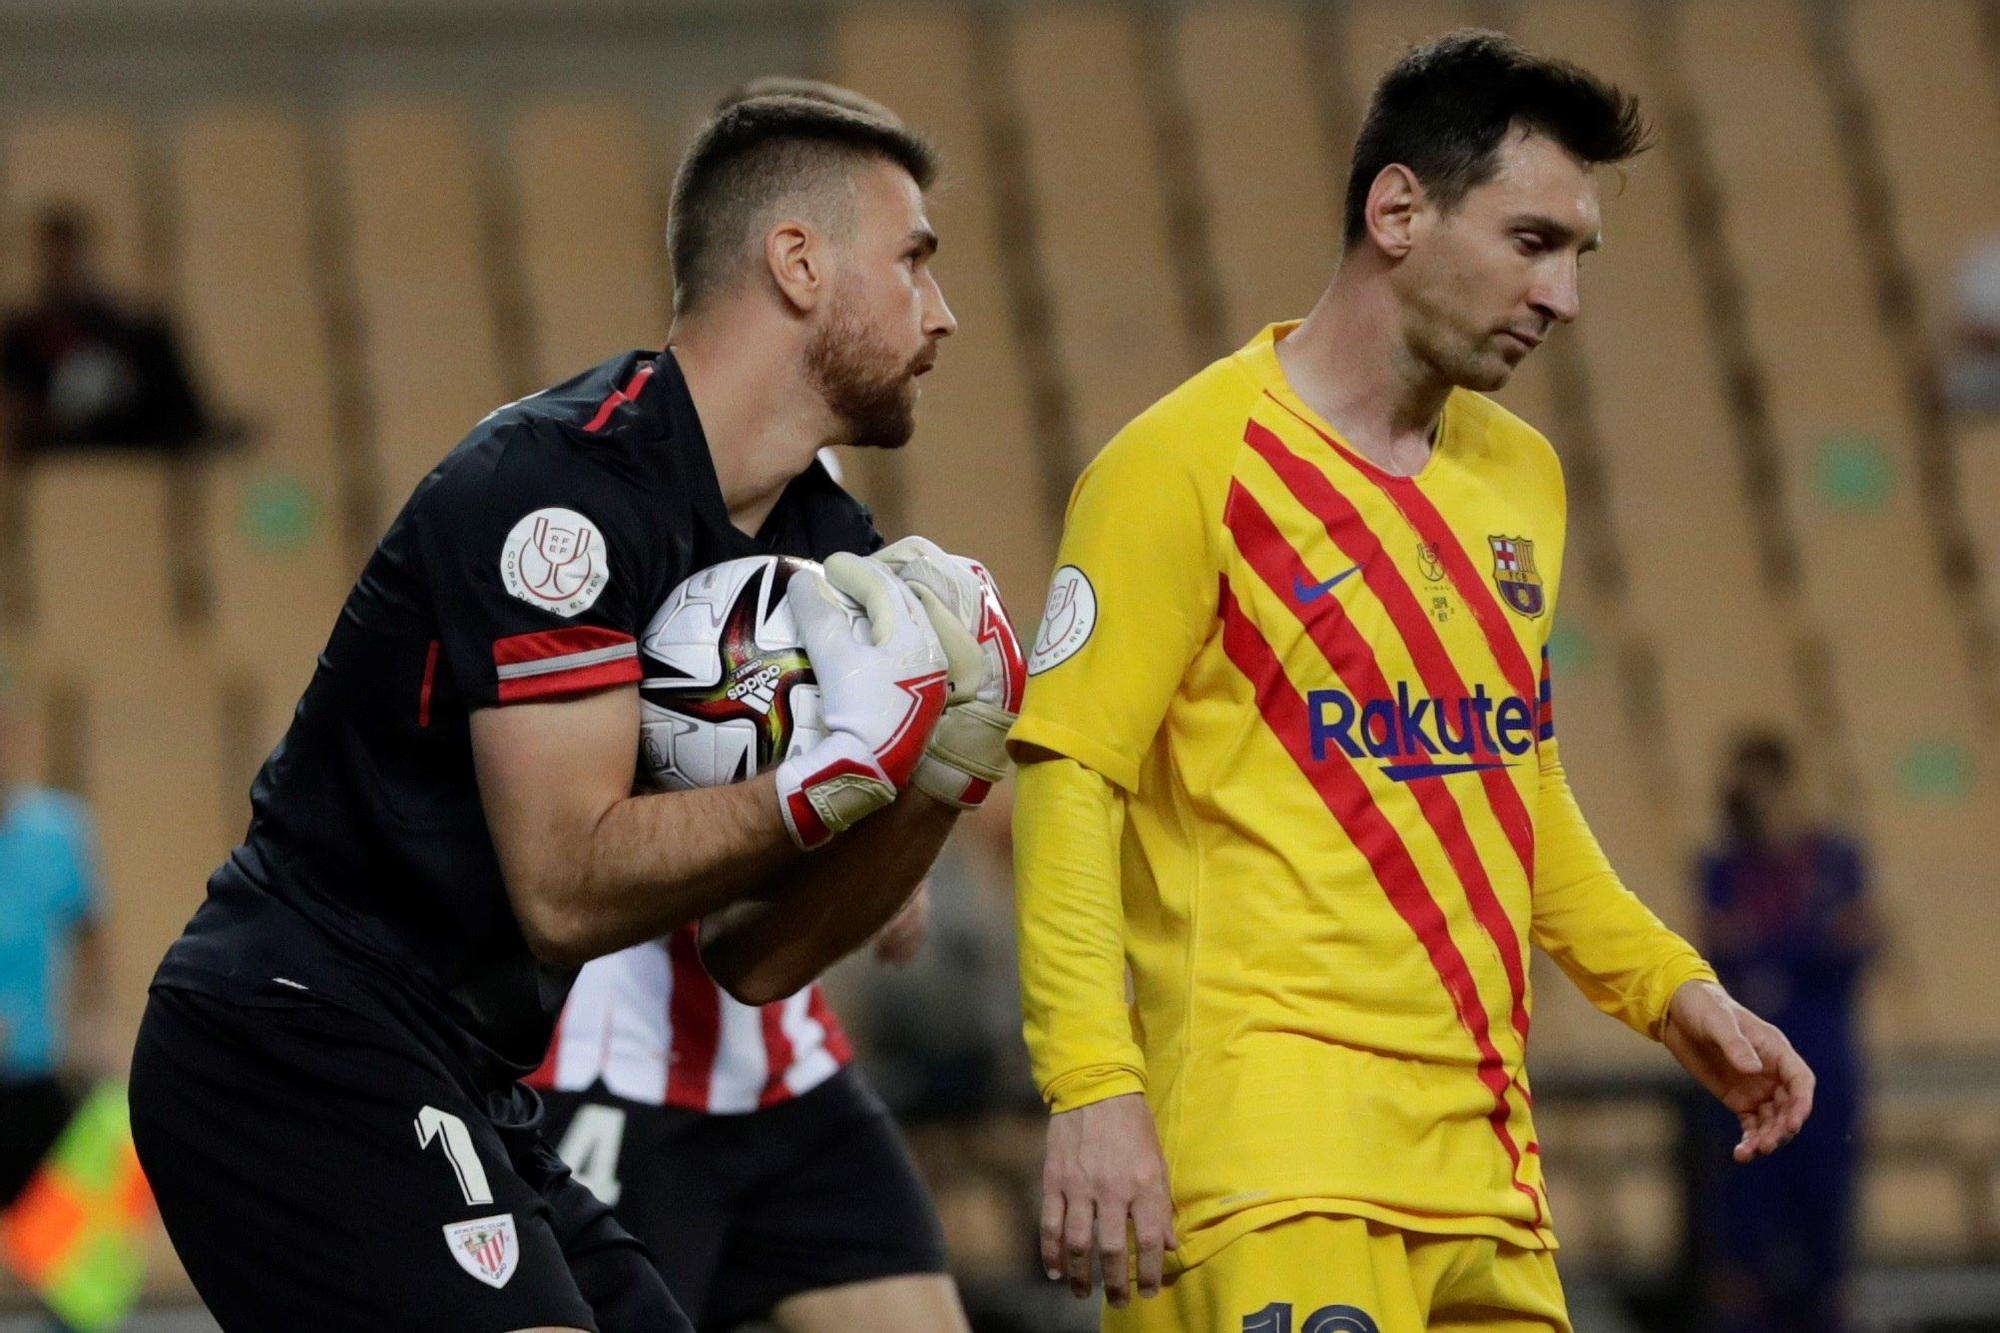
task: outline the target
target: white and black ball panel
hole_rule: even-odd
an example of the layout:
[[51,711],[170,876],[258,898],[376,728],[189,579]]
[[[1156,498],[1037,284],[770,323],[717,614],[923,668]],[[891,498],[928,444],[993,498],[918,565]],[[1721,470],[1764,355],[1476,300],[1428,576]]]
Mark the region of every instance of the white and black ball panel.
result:
[[641,641],[642,771],[656,785],[670,790],[712,786],[743,780],[772,767],[824,736],[818,689],[784,597],[792,574],[817,565],[792,556],[761,556],[728,561],[696,573],[676,588],[652,619]]

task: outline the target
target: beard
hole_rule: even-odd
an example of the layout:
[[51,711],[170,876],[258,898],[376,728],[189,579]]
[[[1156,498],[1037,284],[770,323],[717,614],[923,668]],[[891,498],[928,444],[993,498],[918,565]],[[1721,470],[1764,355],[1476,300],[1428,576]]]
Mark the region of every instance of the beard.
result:
[[886,344],[843,298],[838,300],[826,321],[812,335],[805,352],[806,375],[835,416],[846,426],[848,437],[841,443],[860,448],[898,449],[906,445],[914,433],[915,373],[927,354],[904,358]]

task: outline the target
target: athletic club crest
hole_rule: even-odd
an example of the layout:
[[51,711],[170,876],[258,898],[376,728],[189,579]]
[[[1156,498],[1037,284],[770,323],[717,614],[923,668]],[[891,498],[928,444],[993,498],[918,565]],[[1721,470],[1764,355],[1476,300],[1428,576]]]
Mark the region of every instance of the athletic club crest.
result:
[[1524,617],[1533,618],[1541,615],[1545,605],[1543,584],[1535,568],[1532,541],[1524,537],[1504,537],[1495,535],[1488,538],[1494,557],[1494,580],[1503,600],[1513,610]]
[[512,1214],[501,1214],[447,1225],[443,1229],[448,1246],[460,1267],[472,1277],[496,1289],[504,1287],[516,1270],[520,1255],[516,1225]]

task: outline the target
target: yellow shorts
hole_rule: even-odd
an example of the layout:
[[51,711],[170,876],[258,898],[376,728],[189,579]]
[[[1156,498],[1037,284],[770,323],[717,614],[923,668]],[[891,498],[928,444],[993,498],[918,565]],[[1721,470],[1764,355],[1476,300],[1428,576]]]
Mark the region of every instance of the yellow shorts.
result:
[[1106,1309],[1103,1325],[1107,1333],[1572,1333],[1552,1254],[1478,1237],[1439,1237],[1407,1232],[1356,1218],[1312,1215],[1289,1219],[1236,1239],[1151,1299],[1134,1299],[1122,1310]]

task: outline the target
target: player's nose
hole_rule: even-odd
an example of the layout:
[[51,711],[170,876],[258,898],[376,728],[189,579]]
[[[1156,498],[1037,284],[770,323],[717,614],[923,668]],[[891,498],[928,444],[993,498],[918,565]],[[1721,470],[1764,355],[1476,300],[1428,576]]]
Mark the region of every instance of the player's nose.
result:
[[1539,313],[1552,322],[1567,323],[1574,321],[1580,313],[1580,294],[1578,268],[1572,257],[1545,276],[1531,295],[1530,302]]
[[950,336],[958,328],[958,321],[944,298],[941,288],[934,278],[930,278],[927,283],[924,318],[924,332],[934,341]]

